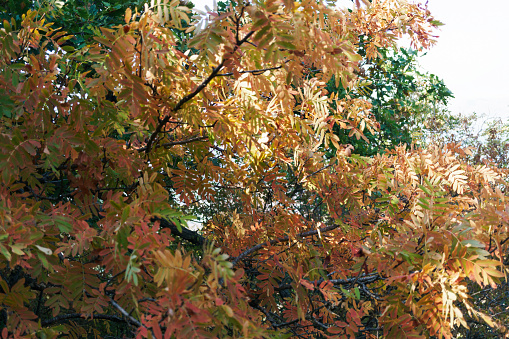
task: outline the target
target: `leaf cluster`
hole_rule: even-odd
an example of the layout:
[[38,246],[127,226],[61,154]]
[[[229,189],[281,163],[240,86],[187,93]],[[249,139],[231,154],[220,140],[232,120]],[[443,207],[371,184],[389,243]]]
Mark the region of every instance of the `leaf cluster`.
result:
[[[354,9],[337,9],[317,0],[304,2],[274,1],[234,4],[207,15],[208,25],[191,15],[189,7],[177,1],[162,1],[123,13],[120,26],[116,17],[67,52],[72,37],[49,21],[50,14],[43,9],[29,10],[19,18],[4,22],[0,35],[0,100],[4,104],[0,121],[0,320],[3,338],[76,336],[160,338],[194,337],[271,338],[298,337],[452,337],[455,327],[470,327],[472,318],[502,332],[506,327],[471,300],[473,286],[495,288],[505,278],[509,232],[505,171],[496,167],[469,163],[471,152],[454,142],[422,148],[399,146],[383,154],[367,157],[352,153],[352,140],[364,140],[379,127],[367,98],[327,92],[328,84],[360,90],[361,57],[357,47],[360,36],[366,36],[366,58],[373,60],[399,36],[406,33],[425,48],[432,42],[430,28],[438,24],[424,7],[402,1],[357,2]],[[189,221],[199,217],[203,223],[200,232],[191,230]],[[89,2],[88,16],[97,21],[94,10]],[[193,31],[192,40],[181,40]]]

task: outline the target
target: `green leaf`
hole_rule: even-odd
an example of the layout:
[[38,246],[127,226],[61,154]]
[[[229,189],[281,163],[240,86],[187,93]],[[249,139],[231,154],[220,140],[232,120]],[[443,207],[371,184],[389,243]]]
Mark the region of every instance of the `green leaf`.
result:
[[295,50],[296,48],[297,47],[293,44],[289,42],[285,41],[277,41],[276,44],[281,47],[290,50]]
[[12,31],[12,27],[11,26],[7,20],[4,20],[3,23],[3,27],[7,33],[10,33]]
[[485,248],[485,244],[477,240],[469,239],[471,240],[465,240],[461,241],[461,244],[467,247],[474,247],[481,248]]
[[72,53],[76,51],[75,50],[74,46],[68,45],[63,46],[61,47],[64,51],[68,53]]
[[26,247],[25,246],[24,244],[13,244],[15,245],[11,245],[11,248],[12,252],[18,255],[26,255],[24,254],[26,253],[21,250]]
[[122,214],[122,223],[125,223],[128,218],[130,214],[130,206],[128,205],[124,207]]
[[355,287],[354,290],[354,294],[356,298],[356,299],[360,300],[360,292],[358,287]]
[[431,196],[433,195],[431,191],[429,189],[422,185],[419,185],[417,186],[427,194]]
[[11,255],[9,251],[1,244],[0,245],[0,251],[8,261],[10,261],[12,256]]
[[269,22],[268,18],[264,17],[255,22],[251,28],[251,30],[253,30],[254,31],[263,26],[268,22]]
[[37,255],[42,264],[44,268],[49,269],[47,270],[51,269],[51,267],[45,255],[40,252],[37,252]]
[[347,57],[350,61],[355,62],[361,61],[362,59],[362,57],[358,54],[353,53],[348,51],[343,51],[343,52]]
[[73,225],[67,221],[67,218],[60,216],[55,216],[54,220],[56,225],[60,231],[60,232],[65,233],[71,233],[71,232],[73,229]]
[[130,227],[124,226],[125,227],[121,227],[117,232],[117,241],[120,246],[120,248],[125,249],[129,248],[128,247],[128,237],[130,234]]

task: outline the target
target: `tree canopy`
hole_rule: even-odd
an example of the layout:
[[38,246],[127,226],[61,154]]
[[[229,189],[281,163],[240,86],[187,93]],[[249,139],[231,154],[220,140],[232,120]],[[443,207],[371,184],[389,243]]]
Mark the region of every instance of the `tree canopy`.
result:
[[[386,135],[393,149],[355,153],[362,143],[374,144],[383,116],[399,111],[405,120],[423,116],[427,104],[426,95],[410,101],[404,78],[382,85],[390,48],[405,33],[416,47],[431,47],[437,22],[426,7],[402,1],[355,1],[353,7],[341,9],[317,0],[234,2],[204,16],[193,17],[188,5],[177,1],[159,0],[123,11],[120,17],[97,22],[80,40],[78,22],[57,25],[56,7],[70,15],[74,7],[51,1],[51,8],[12,9],[0,32],[0,178],[0,320],[2,338],[44,337],[231,338],[392,338],[451,337],[460,329],[484,322],[496,333],[505,332],[504,324],[471,298],[476,288],[496,288],[507,272],[509,211],[507,200],[507,169],[471,162],[471,150],[455,142],[418,147]],[[450,95],[438,80],[429,95],[444,100]],[[200,220],[204,227],[197,232],[189,226],[191,220]],[[90,1],[86,10],[110,11]]]

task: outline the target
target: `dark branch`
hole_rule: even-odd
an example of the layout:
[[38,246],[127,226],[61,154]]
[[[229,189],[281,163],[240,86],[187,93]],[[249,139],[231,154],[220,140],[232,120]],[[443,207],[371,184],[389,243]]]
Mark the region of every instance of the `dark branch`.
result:
[[[266,71],[281,69],[283,67],[281,66],[275,66],[277,67],[265,68],[266,69],[248,70],[240,71],[237,73],[242,74],[247,73],[251,73],[255,75],[259,75],[264,73]],[[235,74],[232,72],[228,73],[225,73],[217,74],[217,76],[231,76]]]
[[195,245],[202,246],[208,241],[196,231],[192,231],[184,227],[181,227],[181,232],[175,224],[165,219],[157,218],[152,218],[152,222],[159,221],[162,228],[168,228],[173,234],[178,236],[185,240],[186,240]]
[[[165,143],[161,145],[158,145],[154,148],[165,147],[167,148],[178,145],[182,145],[198,141],[204,141],[208,140],[208,136],[198,136],[196,137],[190,137],[192,138],[177,141]],[[142,152],[147,150],[148,149],[148,146],[137,149],[138,152]]]
[[53,325],[53,324],[68,320],[73,319],[79,318],[89,320],[103,320],[116,322],[123,323],[127,323],[134,326],[140,326],[140,324],[133,322],[127,318],[123,318],[113,315],[101,314],[97,314],[89,315],[78,313],[72,313],[70,314],[63,314],[47,320],[41,321],[41,325],[44,327]]
[[[370,284],[384,279],[376,273],[375,274],[371,274],[363,276],[359,278],[355,277],[347,279],[333,279],[329,280],[332,284],[336,286],[341,285],[351,285],[358,284],[365,287],[366,284]],[[290,284],[282,284],[274,288],[275,291],[280,291],[290,289],[294,287]],[[319,285],[325,280],[321,279],[317,281],[308,281],[314,285]],[[367,294],[374,298],[378,299],[379,296]]]
[[[176,112],[181,109],[184,104],[191,100],[197,95],[218,75],[219,71],[223,68],[227,58],[224,58],[219,65],[214,68],[209,76],[199,85],[195,89],[195,90],[183,97],[175,106],[172,110],[172,112]],[[161,131],[164,126],[168,123],[171,118],[171,114],[167,114],[160,122],[148,140],[146,148],[146,152],[149,153],[155,140],[157,136]],[[253,35],[255,31],[250,31],[242,40],[238,41],[230,55],[233,56],[237,49]]]
[[117,310],[121,312],[129,323],[134,325],[138,327],[141,327],[142,325],[139,321],[134,318],[124,309],[110,297],[110,302]]
[[171,147],[177,145],[182,145],[193,142],[198,141],[203,141],[208,140],[208,137],[206,136],[200,136],[198,137],[193,137],[188,139],[172,142],[162,144],[161,147]]
[[271,324],[271,325],[275,330],[278,326],[278,325],[269,312],[264,308],[257,303],[250,303],[250,306],[258,310],[264,314],[266,318]]
[[[242,253],[232,261],[234,267],[241,260],[245,257],[265,247],[276,244],[281,242],[285,242],[289,240],[289,236],[282,237],[265,242],[252,247]],[[333,230],[339,227],[339,225],[332,225],[324,227],[314,230],[307,231],[301,233],[296,236],[302,238],[303,238],[315,235],[319,233],[325,233]]]
[[328,164],[330,165],[327,165],[306,176],[304,179],[305,180],[317,174],[326,169],[327,169],[334,165],[332,164]]

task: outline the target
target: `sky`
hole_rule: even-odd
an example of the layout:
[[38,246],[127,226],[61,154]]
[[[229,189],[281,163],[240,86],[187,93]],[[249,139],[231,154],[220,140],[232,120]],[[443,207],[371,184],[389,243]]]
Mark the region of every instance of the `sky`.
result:
[[[428,0],[428,7],[434,17],[445,24],[437,33],[439,36],[437,44],[422,57],[419,62],[422,70],[432,73],[443,79],[445,83],[456,97],[449,102],[449,108],[452,113],[460,113],[466,115],[475,112],[488,118],[501,118],[505,120],[509,120],[509,0],[492,0],[481,3],[477,0]],[[191,0],[200,10],[206,5],[212,8],[213,0]],[[339,1],[345,4],[346,0]]]
[[481,114],[486,114],[487,117],[509,119],[509,66],[508,62],[509,52],[508,36],[509,30],[509,0],[492,0],[485,2],[470,0],[429,0],[428,7],[432,14],[446,25],[441,27],[437,44],[420,60],[420,64],[423,69],[441,77],[455,96],[449,106],[452,112],[466,114],[474,112]]

